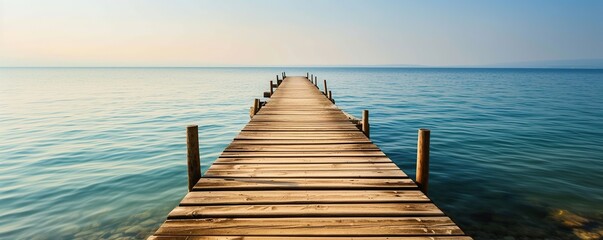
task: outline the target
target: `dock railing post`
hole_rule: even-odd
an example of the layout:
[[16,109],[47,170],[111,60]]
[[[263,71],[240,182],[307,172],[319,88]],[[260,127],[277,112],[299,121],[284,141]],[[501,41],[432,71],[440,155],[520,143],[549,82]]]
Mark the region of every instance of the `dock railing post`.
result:
[[259,111],[260,105],[260,99],[256,99],[258,98],[254,99],[254,101],[252,109],[250,115],[250,117],[252,117]]
[[367,110],[363,110],[362,115],[362,130],[367,137],[368,138],[370,138],[370,132],[369,115],[369,111]]
[[430,129],[419,129],[418,132],[417,155],[416,174],[416,182],[420,189],[423,193],[427,194],[428,187],[429,171],[429,163],[430,141]]
[[270,98],[272,96],[274,92],[273,87],[273,81],[270,81]]
[[328,95],[327,80],[325,79],[323,80],[324,88],[324,93],[327,97]]
[[201,171],[199,151],[198,132],[198,125],[188,125],[187,128],[187,155],[188,177],[188,191],[190,192],[201,177]]

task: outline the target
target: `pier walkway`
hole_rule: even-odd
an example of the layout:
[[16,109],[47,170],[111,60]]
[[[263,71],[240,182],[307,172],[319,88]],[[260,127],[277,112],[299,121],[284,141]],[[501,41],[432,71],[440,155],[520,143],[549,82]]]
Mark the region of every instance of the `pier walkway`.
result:
[[306,77],[286,77],[265,105],[261,107],[239,134],[180,203],[169,215],[166,222],[148,239],[309,239],[472,239],[465,236],[462,230],[421,192],[415,183],[386,156],[335,104]]

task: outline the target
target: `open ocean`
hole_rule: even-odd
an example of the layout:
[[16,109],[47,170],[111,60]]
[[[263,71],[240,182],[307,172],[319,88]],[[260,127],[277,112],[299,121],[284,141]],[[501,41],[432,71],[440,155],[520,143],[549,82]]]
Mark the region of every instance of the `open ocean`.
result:
[[277,74],[285,70],[289,76],[313,73],[321,80],[326,78],[338,106],[353,115],[360,116],[362,109],[369,109],[371,116],[371,139],[414,180],[417,128],[430,128],[432,132],[430,188],[429,194],[435,203],[468,233],[479,239],[572,239],[603,234],[603,70],[519,69],[349,68],[0,68],[0,239],[87,239],[146,238],[164,221],[167,214],[187,192],[185,125],[199,124],[202,167],[205,171],[249,119],[249,110],[254,98],[261,97]]

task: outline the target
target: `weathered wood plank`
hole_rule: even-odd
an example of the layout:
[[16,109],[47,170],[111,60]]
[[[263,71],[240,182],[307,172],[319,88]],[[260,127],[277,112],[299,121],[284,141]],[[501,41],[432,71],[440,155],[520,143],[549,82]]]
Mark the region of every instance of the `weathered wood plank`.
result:
[[[258,126],[265,127],[278,126],[301,127],[314,127],[318,128],[323,127],[347,127],[354,126],[354,124],[350,122],[338,122],[340,121],[332,122],[321,122],[309,121],[307,122],[249,122],[246,126],[254,127]],[[350,131],[353,131],[357,129],[354,129]]]
[[260,114],[273,115],[326,115],[343,115],[339,109],[333,108],[328,108],[314,111],[310,112],[311,113],[296,110],[281,108],[283,109],[270,109],[270,111],[265,111]]
[[229,157],[311,157],[315,156],[326,157],[331,157],[335,156],[342,157],[360,157],[364,156],[377,157],[386,156],[383,152],[379,151],[359,151],[344,150],[340,151],[293,151],[271,152],[264,151],[246,152],[223,152],[220,157],[224,158]]
[[[287,236],[240,236],[190,236],[186,235],[184,236],[152,236],[147,239],[150,240],[260,240],[264,239],[269,240],[316,240],[316,237],[309,237]],[[325,240],[385,240],[383,239],[392,240],[470,240],[473,238],[466,236],[397,236],[387,236],[365,237],[360,237],[356,236],[350,237],[329,237],[321,236],[320,239]]]
[[280,190],[276,191],[197,191],[189,192],[180,203],[181,206],[202,205],[234,205],[265,204],[297,204],[320,203],[324,204],[329,203],[391,203],[430,202],[426,195],[417,190],[403,190],[401,191],[391,190],[291,190]]
[[405,178],[408,176],[398,169],[384,170],[378,169],[364,170],[360,169],[354,170],[268,170],[246,170],[242,169],[236,170],[219,170],[209,169],[204,176],[206,178],[250,178],[254,177],[261,178]]
[[207,218],[238,218],[251,217],[255,218],[268,217],[396,217],[415,216],[419,217],[432,216],[445,216],[436,206],[431,203],[364,203],[362,204],[305,204],[265,205],[249,205],[207,206],[183,206],[177,207],[169,213],[168,219],[184,219]]
[[409,235],[413,236],[420,235],[439,235],[464,234],[448,217],[409,217],[351,218],[339,217],[337,218],[216,218],[181,220],[168,220],[157,230],[156,235],[255,235],[278,236],[356,236],[387,235],[402,236]]
[[343,164],[339,163],[331,164],[315,164],[307,163],[285,164],[272,164],[260,163],[258,164],[216,164],[211,166],[209,170],[227,170],[231,171],[242,170],[303,170],[311,171],[318,170],[344,170],[348,171],[363,170],[368,170],[372,171],[377,170],[400,170],[394,163],[372,163],[350,164]]
[[252,144],[267,145],[265,144],[274,145],[295,145],[293,144],[302,145],[308,145],[331,144],[354,144],[369,143],[373,143],[369,139],[365,138],[351,138],[347,139],[330,139],[325,140],[323,139],[283,139],[279,140],[269,139],[238,139],[233,141],[232,144]]
[[313,131],[308,131],[300,133],[301,132],[293,131],[282,131],[266,133],[262,132],[241,132],[240,136],[241,135],[261,136],[282,135],[304,136],[308,135],[319,136],[344,136],[348,137],[353,136],[360,136],[357,134],[363,134],[358,131],[359,130],[339,131],[328,131],[317,130]]
[[380,151],[378,147],[372,143],[354,144],[324,144],[316,145],[318,144],[308,145],[297,144],[295,145],[280,145],[266,144],[262,145],[258,144],[243,144],[236,142],[232,142],[224,151],[258,151],[256,152],[265,151],[313,151],[317,152],[322,151],[343,151],[347,150],[352,151],[361,151],[365,150],[376,151]]
[[293,140],[312,139],[332,140],[337,139],[347,139],[354,138],[367,139],[365,135],[361,132],[357,131],[345,131],[323,132],[312,132],[308,131],[304,132],[263,132],[243,131],[235,137],[235,140],[242,140],[246,139],[248,140],[257,139],[261,140],[276,139],[289,139]]
[[289,132],[304,131],[311,131],[320,130],[332,132],[335,131],[352,131],[356,129],[358,129],[357,128],[353,126],[345,127],[337,128],[339,127],[331,127],[327,126],[323,127],[289,127],[274,126],[270,127],[246,127],[241,131],[267,131],[274,132],[279,131],[283,132],[285,131]]
[[252,157],[250,158],[218,158],[214,163],[215,165],[220,164],[280,164],[303,163],[320,163],[324,164],[329,163],[345,163],[349,164],[364,163],[390,163],[392,162],[389,158],[385,157]]
[[212,191],[225,190],[231,191],[248,190],[290,190],[395,190],[418,189],[417,185],[410,179],[406,178],[396,179],[372,179],[368,178],[364,179],[354,178],[305,178],[276,178],[272,179],[252,178],[203,178],[194,186],[193,190],[200,191]]
[[344,115],[339,116],[329,115],[314,115],[310,116],[306,115],[265,115],[261,114],[259,115],[255,115],[252,120],[254,122],[278,122],[283,121],[281,122],[302,121],[328,121],[335,122],[333,121],[347,122],[350,120]]

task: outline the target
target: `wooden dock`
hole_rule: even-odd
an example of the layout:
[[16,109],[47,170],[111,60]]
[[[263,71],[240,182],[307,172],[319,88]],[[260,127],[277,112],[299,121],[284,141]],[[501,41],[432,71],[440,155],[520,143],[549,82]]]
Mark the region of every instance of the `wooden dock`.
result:
[[315,86],[316,79],[304,77],[287,77],[282,80],[265,105],[256,103],[257,107],[261,107],[257,113],[252,109],[252,119],[173,211],[169,213],[166,221],[149,239],[360,239],[469,239],[460,228],[423,194],[415,183],[386,156],[358,127],[355,123],[328,98],[330,94],[322,92]]

